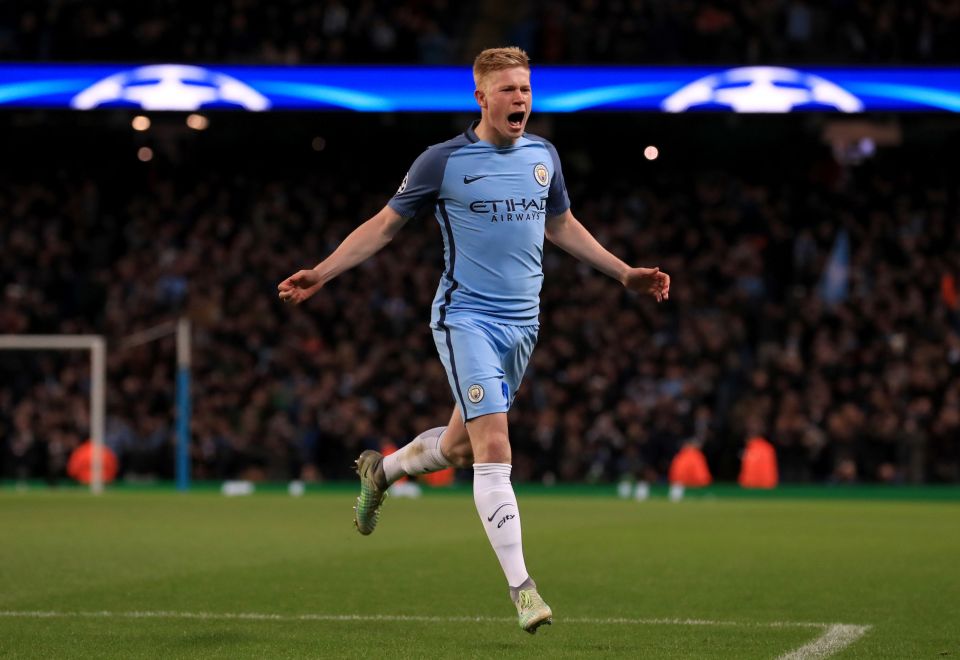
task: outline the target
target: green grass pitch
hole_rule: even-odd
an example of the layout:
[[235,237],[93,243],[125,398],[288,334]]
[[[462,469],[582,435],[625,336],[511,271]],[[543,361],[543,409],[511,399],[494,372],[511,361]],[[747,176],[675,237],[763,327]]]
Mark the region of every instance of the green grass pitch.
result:
[[[377,533],[363,538],[351,526],[353,496],[344,491],[293,498],[275,492],[231,499],[218,494],[111,491],[97,498],[80,491],[0,491],[0,658],[266,658],[353,657],[738,658],[817,657],[860,658],[960,657],[960,506],[955,502],[918,502],[713,499],[635,502],[603,497],[520,495],[527,563],[555,614],[555,623],[531,637],[518,629],[500,569],[485,537],[469,493],[387,501]],[[815,645],[831,629],[811,624],[870,626],[847,646]]]

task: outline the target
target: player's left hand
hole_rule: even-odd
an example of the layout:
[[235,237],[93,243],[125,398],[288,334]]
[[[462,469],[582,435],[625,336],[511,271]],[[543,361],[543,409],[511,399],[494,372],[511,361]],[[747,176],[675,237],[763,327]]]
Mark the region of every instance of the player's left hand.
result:
[[651,268],[629,268],[623,277],[622,282],[627,289],[651,295],[659,302],[669,299],[670,276],[666,273],[660,271],[659,267]]
[[310,298],[322,285],[319,273],[315,270],[301,270],[286,279],[278,285],[278,290],[279,298],[285,302],[291,303],[297,305]]

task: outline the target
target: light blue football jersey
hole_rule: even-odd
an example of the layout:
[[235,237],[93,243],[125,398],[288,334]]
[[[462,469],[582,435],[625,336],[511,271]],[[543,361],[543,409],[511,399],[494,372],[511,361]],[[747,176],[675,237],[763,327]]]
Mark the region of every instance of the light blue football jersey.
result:
[[432,206],[443,235],[445,268],[433,304],[431,325],[438,328],[448,316],[464,314],[478,315],[500,323],[516,325],[530,325],[538,323],[545,219],[568,210],[570,204],[557,151],[549,141],[527,133],[511,146],[500,148],[478,139],[474,123],[462,134],[446,142],[431,146],[416,159],[388,206],[404,217],[412,217],[423,207]]

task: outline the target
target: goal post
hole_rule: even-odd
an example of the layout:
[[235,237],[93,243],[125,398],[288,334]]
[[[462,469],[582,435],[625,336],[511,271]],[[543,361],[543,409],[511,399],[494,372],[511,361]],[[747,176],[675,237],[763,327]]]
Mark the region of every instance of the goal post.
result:
[[190,377],[192,342],[191,321],[187,318],[181,317],[175,320],[166,321],[134,333],[122,339],[118,344],[118,351],[150,343],[171,335],[175,336],[176,354],[175,393],[176,423],[175,472],[177,490],[189,491],[190,483],[190,426],[191,414]]
[[176,420],[177,434],[176,457],[176,482],[178,490],[185,491],[189,489],[190,481],[190,428],[191,412],[190,382],[191,364],[191,330],[190,321],[184,317],[177,320],[176,337],[176,356],[177,361],[176,380],[176,400],[177,416]]
[[103,455],[105,424],[106,387],[106,343],[104,337],[99,335],[0,335],[0,349],[15,350],[89,350],[91,355],[90,416],[90,440],[93,446],[90,489],[93,494],[103,493]]

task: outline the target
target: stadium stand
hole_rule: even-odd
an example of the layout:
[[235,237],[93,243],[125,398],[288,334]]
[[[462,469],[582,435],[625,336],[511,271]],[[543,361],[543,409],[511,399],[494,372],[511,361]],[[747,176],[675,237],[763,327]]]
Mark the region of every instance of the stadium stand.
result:
[[[611,161],[596,150],[580,117],[554,118],[551,129],[564,160],[575,211],[607,245],[629,260],[660,265],[674,275],[670,303],[660,306],[628,296],[618,286],[548,247],[540,343],[512,416],[517,480],[612,481],[626,475],[663,480],[675,451],[691,438],[701,443],[716,479],[733,480],[746,439],[763,435],[777,448],[782,482],[956,482],[960,477],[960,306],[956,286],[960,256],[957,189],[928,150],[888,149],[857,167],[845,167],[796,132],[797,119],[771,120],[787,148],[779,156],[749,144],[757,123],[747,129],[718,116],[698,119],[699,133],[680,120],[655,132],[688,156],[656,163]],[[406,443],[417,431],[445,421],[452,402],[426,323],[442,263],[439,230],[429,216],[411,223],[385,252],[339,280],[304,308],[284,307],[276,298],[276,283],[295,267],[315,264],[357,223],[382,205],[421,146],[456,133],[450,118],[348,118],[215,116],[213,128],[188,150],[174,144],[149,165],[135,162],[127,115],[120,113],[115,127],[78,131],[72,124],[106,120],[61,118],[63,127],[52,132],[43,122],[6,133],[33,155],[5,168],[1,190],[0,333],[104,333],[110,342],[107,443],[119,456],[121,477],[172,475],[173,341],[118,351],[118,338],[183,313],[195,324],[193,459],[195,477],[345,479],[359,447]],[[61,479],[69,451],[86,437],[85,359],[76,355],[0,353],[0,475]],[[842,231],[850,242],[847,289],[821,285]],[[288,137],[332,121],[324,152],[311,151],[308,132],[298,150],[275,139],[280,121]],[[357,151],[348,136],[359,131],[397,137],[379,161]],[[630,117],[609,115],[606,131],[638,130]],[[60,170],[38,179],[52,153],[60,153]]]
[[264,2],[260,0],[225,0],[188,4],[175,0],[149,0],[133,3],[99,0],[48,0],[24,6],[10,2],[0,9],[0,57],[25,60],[112,61],[116,60],[295,64],[325,62],[466,63],[483,47],[508,43],[524,46],[538,63],[696,63],[767,64],[791,62],[846,63],[948,63],[960,60],[960,5],[954,0],[864,2],[844,0],[817,3],[804,0],[713,0],[706,2],[663,0],[531,0],[470,3],[429,0],[343,2],[339,0]]

